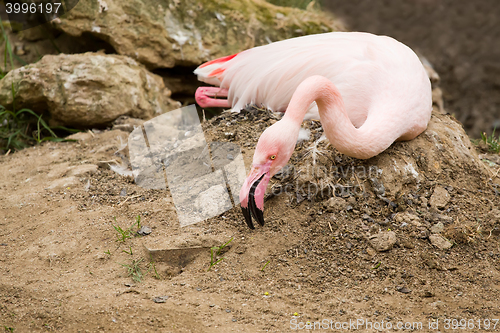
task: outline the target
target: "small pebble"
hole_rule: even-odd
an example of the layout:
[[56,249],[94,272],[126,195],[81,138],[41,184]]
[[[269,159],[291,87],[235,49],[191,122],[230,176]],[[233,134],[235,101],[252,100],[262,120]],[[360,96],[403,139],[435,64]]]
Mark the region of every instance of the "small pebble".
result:
[[152,231],[150,227],[146,226],[142,226],[137,233],[138,234],[142,236],[145,236],[151,234]]
[[165,303],[166,301],[169,297],[170,296],[159,296],[161,297],[157,297],[152,300],[156,303]]
[[406,294],[411,292],[411,290],[405,287],[398,287],[397,290],[398,291],[402,293],[405,293]]

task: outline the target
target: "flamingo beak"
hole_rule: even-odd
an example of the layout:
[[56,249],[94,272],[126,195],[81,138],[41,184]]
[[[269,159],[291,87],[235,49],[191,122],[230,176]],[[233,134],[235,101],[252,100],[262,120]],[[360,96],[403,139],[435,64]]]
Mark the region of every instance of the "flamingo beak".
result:
[[252,222],[252,215],[262,227],[264,224],[263,212],[264,206],[264,194],[270,179],[270,175],[269,171],[272,160],[262,165],[253,165],[251,170],[242,187],[240,193],[240,198],[241,208],[247,224],[250,229],[254,229],[254,226]]

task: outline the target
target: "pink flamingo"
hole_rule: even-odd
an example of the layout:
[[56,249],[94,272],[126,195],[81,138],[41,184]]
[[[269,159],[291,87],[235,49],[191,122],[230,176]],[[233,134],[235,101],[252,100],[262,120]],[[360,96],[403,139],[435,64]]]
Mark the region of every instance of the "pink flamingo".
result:
[[[301,124],[305,117],[319,115],[325,134],[332,146],[342,153],[355,158],[368,159],[384,151],[395,141],[411,140],[425,130],[430,119],[432,107],[431,84],[423,66],[414,52],[403,44],[391,38],[364,33],[353,33],[336,32],[291,39],[247,50],[231,56],[214,60],[200,66],[195,72],[202,81],[222,87],[201,87],[195,96],[201,107],[215,106],[231,107],[237,112],[248,103],[261,104],[275,111],[286,111],[282,119],[265,130],[259,139],[255,151],[251,170],[240,192],[240,201],[243,214],[249,227],[253,230],[252,215],[263,226],[264,194],[270,178],[286,165],[294,150]],[[228,97],[224,99],[211,98],[216,96]]]

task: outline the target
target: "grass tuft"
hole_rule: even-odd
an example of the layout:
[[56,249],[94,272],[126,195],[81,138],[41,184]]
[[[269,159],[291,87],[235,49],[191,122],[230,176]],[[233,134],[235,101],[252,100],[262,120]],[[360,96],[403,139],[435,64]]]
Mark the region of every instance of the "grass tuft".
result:
[[488,147],[489,151],[497,153],[500,153],[500,136],[495,137],[495,133],[496,129],[495,127],[493,131],[489,137],[485,132],[481,133],[481,141]]
[[233,239],[232,237],[229,241],[224,244],[223,244],[220,246],[215,246],[210,249],[211,254],[211,258],[210,265],[207,271],[210,271],[213,266],[214,266],[224,259],[223,257],[218,259],[217,260],[217,256],[221,255],[223,250]]
[[121,265],[126,268],[127,268],[128,276],[130,276],[134,282],[141,282],[143,277],[142,268],[141,270],[140,264],[143,260],[142,258],[138,260],[136,260],[132,259],[130,264],[119,264]]

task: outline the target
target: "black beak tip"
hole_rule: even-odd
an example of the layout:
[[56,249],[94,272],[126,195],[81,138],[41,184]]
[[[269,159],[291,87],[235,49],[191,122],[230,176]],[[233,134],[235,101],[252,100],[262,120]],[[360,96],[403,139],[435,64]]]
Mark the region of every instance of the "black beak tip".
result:
[[264,226],[263,210],[257,208],[255,201],[255,191],[258,185],[265,175],[263,174],[260,178],[253,183],[250,189],[248,199],[248,208],[241,207],[242,212],[245,217],[246,222],[250,229],[254,229],[254,226],[252,222],[252,215],[257,221],[261,226]]
[[263,216],[263,211],[257,208],[253,211],[254,215],[254,216],[258,223],[263,227],[265,222]]
[[244,207],[241,207],[242,212],[245,218],[245,220],[247,224],[250,229],[255,229],[253,224],[252,221],[251,214],[249,209]]

